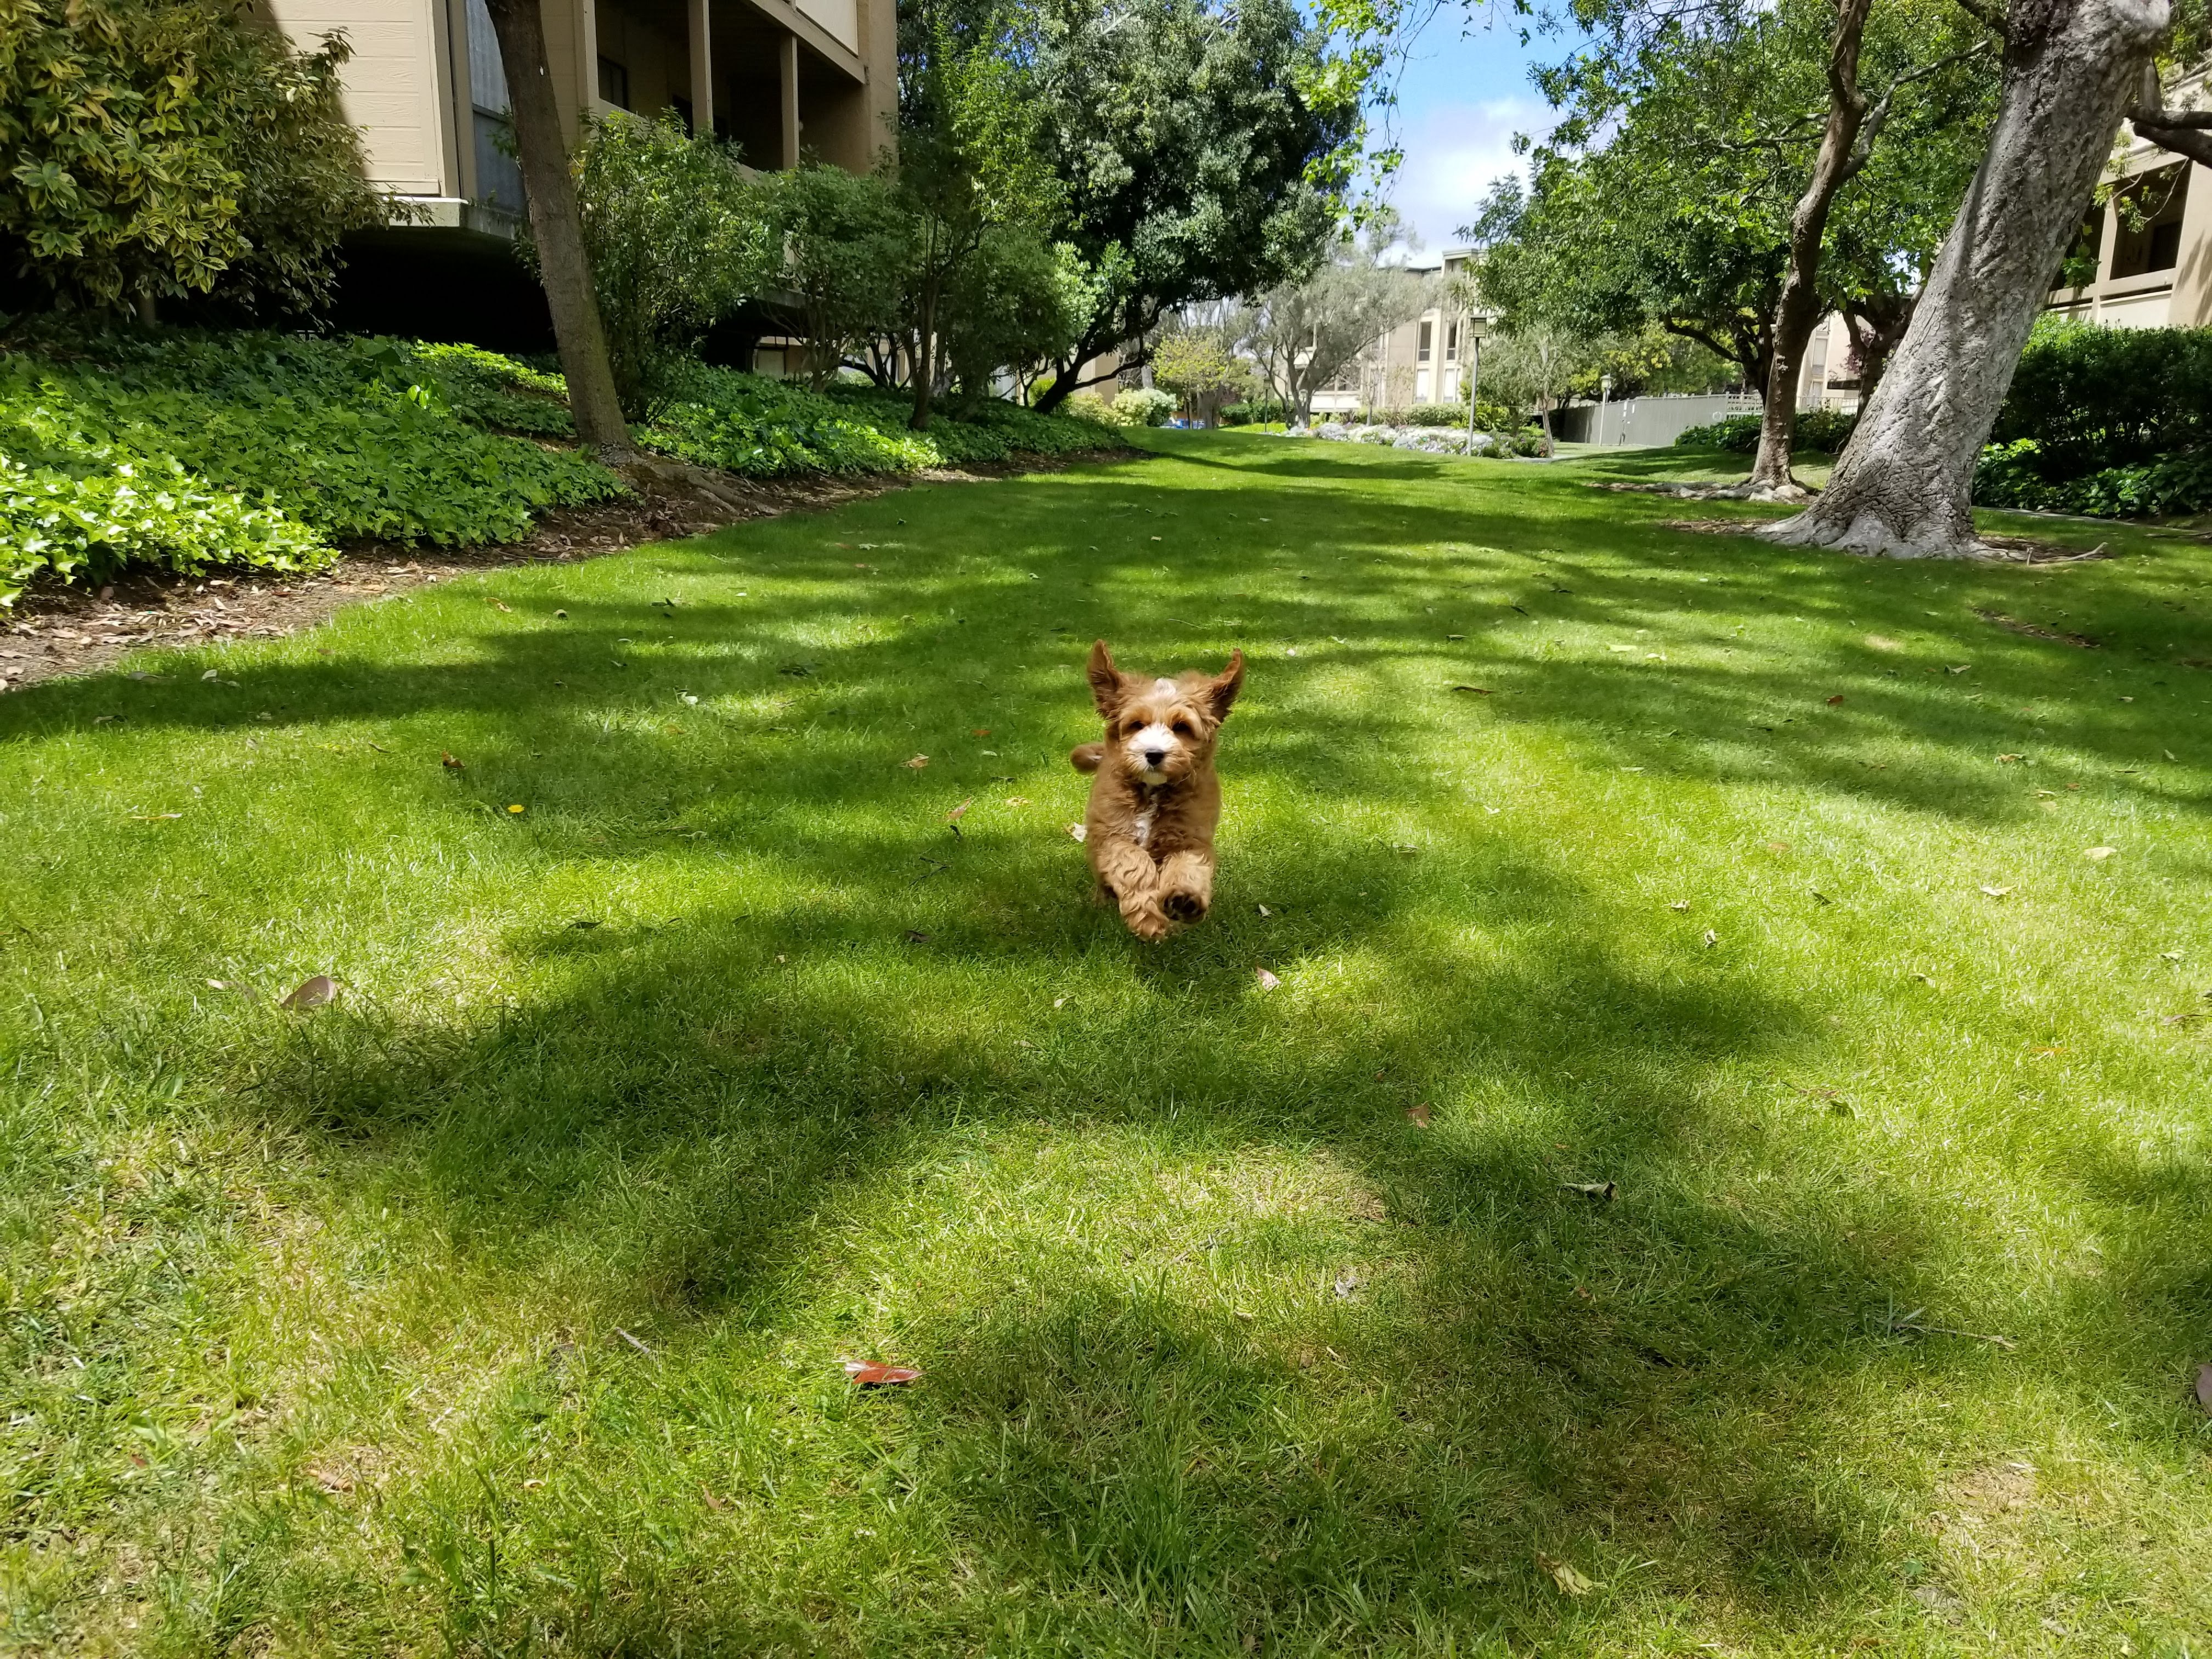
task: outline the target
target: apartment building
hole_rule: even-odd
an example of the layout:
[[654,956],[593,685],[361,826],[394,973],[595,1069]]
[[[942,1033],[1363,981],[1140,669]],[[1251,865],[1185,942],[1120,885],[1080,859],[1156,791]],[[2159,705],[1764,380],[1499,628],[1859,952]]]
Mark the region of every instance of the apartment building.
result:
[[[1474,343],[1491,320],[1486,313],[1471,312],[1453,302],[1442,283],[1434,305],[1382,336],[1314,397],[1316,416],[1340,416],[1357,409],[1455,403],[1461,398],[1462,376],[1473,356]],[[1464,271],[1474,252],[1468,248],[1450,248],[1436,254],[1415,254],[1399,267],[1409,283],[1441,277],[1447,282]]]
[[[2212,325],[2212,178],[2204,167],[2132,137],[2115,163],[2108,200],[2090,209],[2069,261],[2077,270],[2064,273],[2050,296],[2050,310],[2075,319],[2121,327],[2202,326]],[[2168,101],[2185,107],[2205,102],[2203,76],[2191,77],[2166,94]],[[2077,286],[2063,285],[2063,277],[2094,264],[2094,274]]]
[[[542,296],[520,275],[508,248],[524,210],[520,171],[508,151],[507,81],[484,0],[255,0],[264,16],[303,46],[342,31],[353,49],[342,86],[345,112],[360,131],[369,179],[412,208],[411,222],[357,240],[340,291],[340,319],[350,326],[519,343],[545,331]],[[586,117],[673,112],[696,131],[710,131],[734,143],[750,167],[786,168],[810,157],[864,171],[893,143],[896,93],[896,0],[542,0],[550,76],[565,128],[580,135]]]

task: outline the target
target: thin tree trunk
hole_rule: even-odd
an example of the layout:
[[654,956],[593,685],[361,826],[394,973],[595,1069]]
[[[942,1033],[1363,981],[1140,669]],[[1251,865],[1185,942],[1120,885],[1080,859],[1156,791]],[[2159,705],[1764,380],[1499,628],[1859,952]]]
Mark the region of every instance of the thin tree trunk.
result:
[[918,319],[918,351],[914,383],[914,405],[909,422],[910,430],[926,431],[931,416],[931,406],[935,381],[938,346],[935,322],[937,299],[934,284],[926,281]]
[[1750,483],[1756,489],[1774,490],[1792,485],[1790,466],[1800,375],[1805,350],[1820,311],[1817,276],[1826,223],[1837,193],[1856,169],[1856,146],[1869,104],[1858,84],[1858,62],[1870,0],[1839,0],[1827,71],[1830,102],[1823,137],[1809,180],[1793,212],[1790,239],[1790,259],[1773,323],[1773,350],[1766,382],[1759,449]]
[[540,0],[486,0],[509,87],[514,137],[542,281],[550,311],[573,417],[580,438],[610,461],[632,461],[636,456],[616,392],[605,331],[592,287],[575,191],[549,72]]
[[2000,111],[1985,154],[1921,295],[1901,347],[1860,420],[1825,493],[1805,512],[1765,532],[1779,541],[1888,556],[1973,556],[1983,553],[1970,516],[1972,469],[1995,422],[2024,343],[2138,86],[2139,72],[2169,25],[2169,0],[2016,0],[2009,16]]

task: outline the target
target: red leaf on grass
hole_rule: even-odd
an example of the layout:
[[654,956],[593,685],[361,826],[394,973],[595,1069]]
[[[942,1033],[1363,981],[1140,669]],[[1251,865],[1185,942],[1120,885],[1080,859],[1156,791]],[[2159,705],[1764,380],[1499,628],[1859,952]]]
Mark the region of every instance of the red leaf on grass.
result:
[[1831,706],[1839,705],[1844,702],[1844,697],[1840,694],[1832,696],[1826,699],[1826,703]]
[[307,1010],[327,1005],[335,1000],[337,987],[329,975],[318,975],[309,978],[283,999],[280,1006],[300,1010]]
[[843,1362],[845,1372],[854,1385],[860,1387],[908,1383],[918,1379],[923,1374],[916,1369],[886,1364],[879,1362],[848,1361]]
[[446,769],[458,772],[465,770],[465,764],[448,751],[441,751],[441,764]]

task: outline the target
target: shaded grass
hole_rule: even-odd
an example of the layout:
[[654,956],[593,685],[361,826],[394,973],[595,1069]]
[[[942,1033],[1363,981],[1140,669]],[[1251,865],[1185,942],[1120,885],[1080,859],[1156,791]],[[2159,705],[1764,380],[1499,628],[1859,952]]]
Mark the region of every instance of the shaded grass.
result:
[[[356,1652],[1827,1653],[2184,1652],[2208,1625],[2209,1439],[2185,1388],[2212,1347],[2203,1031],[2207,851],[2205,553],[2100,526],[2124,558],[2039,570],[1869,564],[1664,529],[1680,503],[1583,488],[1662,458],[1520,467],[1231,434],[1158,434],[1145,464],[906,493],[562,569],[517,570],[352,611],[291,641],[160,657],[0,702],[0,811],[16,858],[0,915],[13,1525],[1,1564],[17,1638],[59,1650]],[[1230,805],[1216,915],[1156,949],[1086,905],[1066,746],[1090,735],[1080,656],[1093,635],[1161,669],[1255,659],[1224,758]],[[845,1357],[921,1364],[911,1390],[855,1395]],[[346,981],[337,1006],[305,1018],[271,1003],[313,971]],[[1981,612],[2099,641],[2087,650],[1997,625]],[[1563,1595],[1539,1554],[1595,1583]]]

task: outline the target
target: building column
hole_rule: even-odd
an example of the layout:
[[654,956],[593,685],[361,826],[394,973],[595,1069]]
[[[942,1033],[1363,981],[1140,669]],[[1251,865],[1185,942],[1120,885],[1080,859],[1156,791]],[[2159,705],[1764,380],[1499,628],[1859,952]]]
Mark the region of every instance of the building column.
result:
[[688,0],[692,122],[694,135],[711,136],[714,130],[714,90],[709,0]]
[[795,34],[786,33],[779,42],[780,57],[782,155],[781,167],[788,171],[799,166],[800,149],[799,44]]

